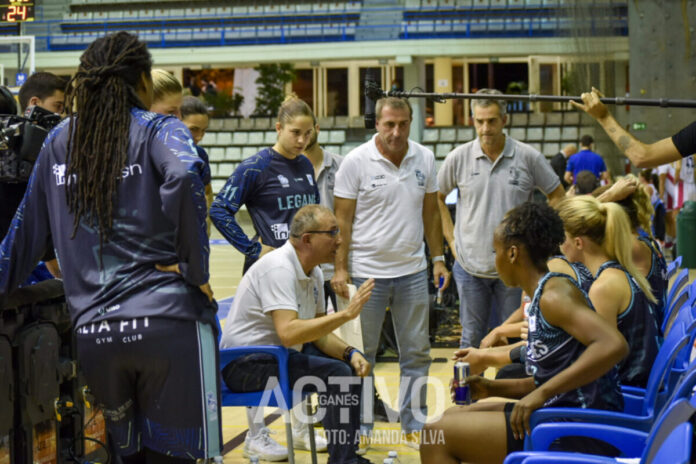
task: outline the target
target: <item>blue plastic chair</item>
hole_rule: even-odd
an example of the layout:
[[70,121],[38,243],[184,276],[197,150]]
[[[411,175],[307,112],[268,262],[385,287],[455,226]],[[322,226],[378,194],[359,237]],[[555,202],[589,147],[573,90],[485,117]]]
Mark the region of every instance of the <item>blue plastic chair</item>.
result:
[[[661,408],[666,397],[666,391],[671,391],[679,379],[684,373],[690,362],[691,349],[696,339],[696,306],[693,306],[691,300],[684,304],[674,319],[674,323],[675,327],[683,324],[685,333],[689,339],[687,345],[678,352],[674,361],[662,390],[658,393],[657,402],[657,409]],[[645,396],[645,389],[631,386],[622,386],[622,392],[637,396]]]
[[681,311],[684,305],[688,305],[693,306],[696,302],[696,280],[681,290],[670,306],[665,305],[665,310],[663,317],[661,329],[663,334],[666,334],[673,323],[676,311]]
[[675,260],[668,264],[666,277],[669,281],[674,274],[681,265],[682,261],[682,256],[678,256]]
[[665,305],[665,319],[666,317],[666,311],[674,304],[675,298],[687,283],[689,270],[687,269],[682,269],[677,275],[668,290]]
[[[651,428],[655,420],[659,406],[658,401],[661,386],[666,383],[670,371],[679,352],[685,348],[691,337],[685,333],[685,324],[678,324],[673,329],[665,340],[655,360],[643,395],[629,393],[624,390],[623,394],[625,403],[623,412],[617,412],[593,409],[573,408],[543,408],[536,411],[531,415],[530,424],[533,431],[539,424],[566,419],[570,419],[583,422],[598,423],[615,426],[626,427],[645,432]],[[528,435],[525,440],[525,449],[533,449]],[[665,398],[669,394],[665,392]]]
[[564,436],[581,436],[599,439],[616,447],[621,453],[622,457],[641,457],[640,463],[680,464],[690,462],[693,421],[696,410],[696,395],[693,390],[696,385],[696,363],[692,363],[672,394],[669,404],[659,416],[648,434],[647,432],[612,425],[580,423],[554,423],[542,424],[533,429],[529,447],[537,451],[527,451],[509,454],[504,464],[535,463],[550,462],[615,463],[615,459],[575,453],[553,452],[544,451],[557,439]]
[[[282,346],[266,345],[246,346],[220,349],[219,356],[219,372],[221,373],[224,367],[234,360],[247,355],[263,353],[268,354],[276,358],[279,369],[278,383],[269,390],[264,390],[256,392],[240,393],[233,392],[228,389],[221,376],[220,377],[221,405],[231,407],[237,406],[252,407],[258,406],[271,407],[278,407],[282,412],[285,423],[289,464],[295,464],[290,409],[294,406],[292,389],[290,384],[288,368],[288,349]],[[310,449],[312,464],[317,464],[315,437],[313,424],[310,420],[308,424],[309,430]],[[222,329],[218,317],[216,317],[218,333],[218,347],[221,339]],[[309,403],[305,402],[306,410],[309,414]],[[303,398],[309,398],[305,394]]]

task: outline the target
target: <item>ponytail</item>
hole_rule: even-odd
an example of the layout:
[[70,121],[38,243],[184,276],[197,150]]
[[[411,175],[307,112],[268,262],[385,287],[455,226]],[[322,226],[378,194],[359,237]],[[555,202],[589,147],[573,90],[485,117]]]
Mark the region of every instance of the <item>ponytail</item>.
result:
[[606,216],[605,238],[602,244],[602,248],[609,257],[618,261],[631,276],[643,292],[653,304],[657,301],[652,293],[650,285],[647,280],[637,268],[633,262],[632,253],[632,241],[628,237],[632,237],[632,233],[628,216],[621,206],[615,203],[600,203],[600,211],[603,211]]

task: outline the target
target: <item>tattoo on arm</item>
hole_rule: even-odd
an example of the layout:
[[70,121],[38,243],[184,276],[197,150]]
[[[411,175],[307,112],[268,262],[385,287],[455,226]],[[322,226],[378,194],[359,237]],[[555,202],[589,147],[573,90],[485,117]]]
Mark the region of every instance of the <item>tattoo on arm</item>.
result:
[[625,150],[629,148],[632,142],[631,138],[628,135],[624,135],[619,138],[618,143],[617,143],[620,149],[625,151]]

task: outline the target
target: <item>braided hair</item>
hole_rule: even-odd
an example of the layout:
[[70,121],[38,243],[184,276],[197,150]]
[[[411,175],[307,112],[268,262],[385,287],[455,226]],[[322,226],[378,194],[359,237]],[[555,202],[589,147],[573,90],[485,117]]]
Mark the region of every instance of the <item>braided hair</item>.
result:
[[69,181],[66,190],[69,211],[74,214],[73,239],[81,220],[90,227],[96,227],[100,237],[100,257],[103,244],[108,239],[112,226],[114,205],[117,195],[117,187],[122,175],[122,170],[126,164],[129,140],[130,114],[132,107],[146,109],[137,94],[137,87],[143,73],[150,75],[152,60],[145,44],[139,41],[137,36],[124,32],[119,32],[95,40],[81,56],[78,71],[68,84],[66,107],[69,123],[66,164],[66,177]]

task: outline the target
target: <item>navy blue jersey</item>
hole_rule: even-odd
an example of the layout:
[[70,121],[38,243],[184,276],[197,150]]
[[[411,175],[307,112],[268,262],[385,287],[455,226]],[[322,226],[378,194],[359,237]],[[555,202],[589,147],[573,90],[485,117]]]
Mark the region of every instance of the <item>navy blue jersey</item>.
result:
[[[107,319],[120,320],[149,316],[208,321],[214,317],[215,307],[197,287],[209,281],[208,261],[209,248],[205,222],[206,206],[202,181],[203,161],[198,157],[186,126],[174,117],[133,109],[131,113],[127,159],[118,182],[110,237],[103,245],[101,263],[98,232],[83,221],[72,239],[74,216],[68,210],[65,188],[71,179],[66,176],[66,147],[68,135],[68,120],[64,121],[49,134],[36,163],[25,195],[7,235],[0,246],[0,298],[4,297],[27,277],[52,240],[64,279],[65,292],[74,327]],[[157,271],[154,265],[179,263],[181,274]]]
[[271,148],[267,148],[246,159],[237,167],[215,199],[210,209],[210,216],[213,223],[226,239],[238,250],[250,258],[257,258],[262,247],[258,241],[249,239],[235,219],[235,215],[242,205],[246,205],[252,220],[256,232],[265,244],[275,248],[282,246],[289,237],[289,227],[294,215],[302,206],[319,203],[319,193],[314,177],[314,169],[308,158],[301,156],[291,159],[286,158]]
[[[577,282],[566,274],[549,272],[541,278],[529,307],[529,327],[526,364],[530,367],[537,387],[541,385],[571,365],[585,351],[585,346],[562,329],[552,325],[546,321],[540,307],[540,301],[545,285],[549,279],[556,277],[566,278],[582,292],[589,307],[594,309],[586,293],[580,289]],[[608,373],[590,383],[583,386],[552,397],[545,402],[544,407],[571,407],[592,408],[619,411],[623,410],[623,399],[621,395],[618,376],[616,368],[612,368]]]
[[667,266],[666,261],[659,247],[654,240],[647,236],[639,233],[638,239],[643,242],[648,246],[651,252],[651,266],[649,274],[646,276],[657,302],[654,306],[655,311],[655,315],[658,319],[658,323],[660,326],[664,317],[668,283],[667,274]]
[[632,276],[618,263],[614,261],[608,261],[600,266],[596,278],[597,279],[604,270],[610,268],[618,269],[624,272],[631,288],[632,296],[629,306],[624,312],[618,315],[617,322],[617,327],[626,340],[629,346],[629,355],[618,363],[619,375],[621,384],[645,388],[651,368],[662,341],[653,305],[634,280]]
[[591,272],[583,263],[579,262],[571,262],[563,255],[558,255],[553,257],[564,261],[571,267],[575,274],[575,279],[579,285],[579,286],[585,293],[589,293],[589,289],[594,281],[594,277]]
[[198,155],[203,161],[205,166],[202,172],[202,180],[204,185],[210,184],[211,180],[211,175],[209,161],[209,157],[205,149],[197,145],[195,145],[196,150]]

